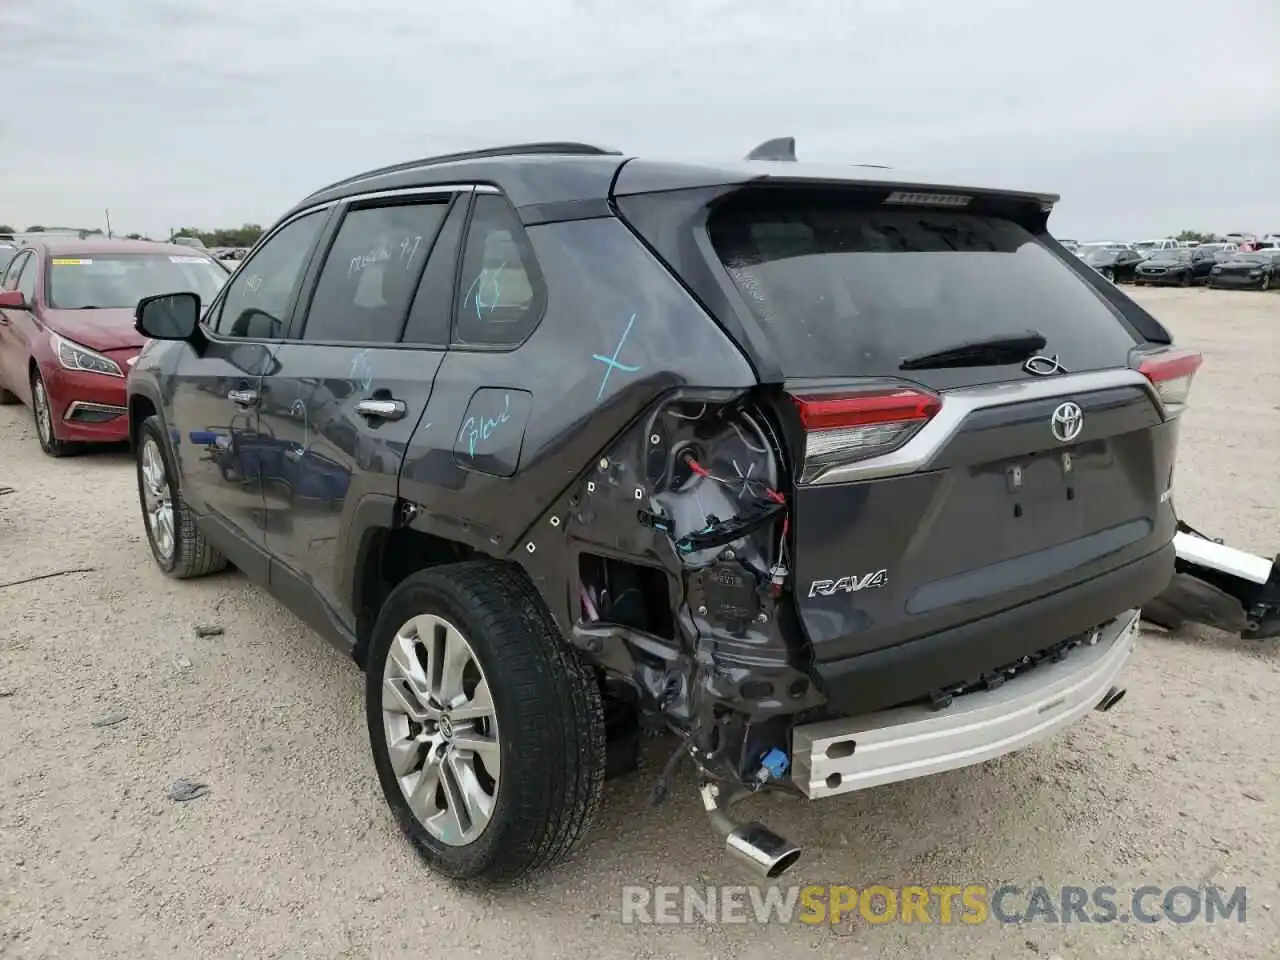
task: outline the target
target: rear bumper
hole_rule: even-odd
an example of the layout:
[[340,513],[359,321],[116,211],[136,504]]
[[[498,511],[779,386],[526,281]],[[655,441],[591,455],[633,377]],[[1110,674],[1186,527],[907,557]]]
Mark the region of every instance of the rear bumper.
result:
[[977,764],[1024,747],[1049,736],[1083,717],[1104,699],[1127,662],[1136,638],[1139,611],[1130,609],[1101,630],[1094,644],[1077,648],[1059,663],[1043,664],[1018,675],[994,690],[964,694],[940,711],[927,706],[908,706],[859,717],[801,725],[793,731],[793,781],[806,796],[815,799]]
[[863,715],[920,699],[930,692],[970,681],[1103,624],[1159,595],[1168,585],[1174,574],[1175,551],[1172,542],[1147,556],[1066,589],[970,623],[881,650],[839,660],[814,663],[813,670],[832,711],[849,716]]

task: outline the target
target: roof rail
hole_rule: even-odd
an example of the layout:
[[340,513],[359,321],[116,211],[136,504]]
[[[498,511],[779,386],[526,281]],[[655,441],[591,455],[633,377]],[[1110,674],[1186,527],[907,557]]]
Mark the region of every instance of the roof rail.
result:
[[487,148],[433,156],[395,164],[362,173],[327,185],[313,192],[312,196],[355,182],[377,176],[389,174],[426,166],[469,160],[475,160],[508,156],[537,155],[620,156],[622,152],[615,149],[570,141],[560,142],[536,142]]

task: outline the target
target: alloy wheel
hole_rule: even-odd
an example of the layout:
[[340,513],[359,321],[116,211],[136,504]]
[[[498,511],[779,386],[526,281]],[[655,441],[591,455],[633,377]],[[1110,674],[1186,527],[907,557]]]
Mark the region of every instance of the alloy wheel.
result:
[[174,509],[171,492],[163,457],[156,440],[148,435],[144,440],[140,453],[144,512],[149,535],[156,550],[166,561],[172,557],[175,543]]
[[473,843],[489,823],[495,807],[500,775],[500,745],[496,712],[487,680],[470,644],[457,627],[439,616],[424,614],[413,617],[396,632],[384,664],[382,689],[382,724],[392,768],[410,811],[432,837],[453,847]]

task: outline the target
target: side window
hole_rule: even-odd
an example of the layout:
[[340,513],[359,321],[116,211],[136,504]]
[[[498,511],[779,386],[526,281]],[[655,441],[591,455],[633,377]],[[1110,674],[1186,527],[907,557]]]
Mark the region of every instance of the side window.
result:
[[18,277],[17,288],[22,293],[25,300],[29,305],[35,298],[36,283],[39,267],[38,257],[34,254],[29,254],[25,260]]
[[329,210],[318,210],[294,220],[273,235],[252,257],[228,286],[215,329],[224,336],[272,339],[283,336],[288,319],[286,315],[294,290],[305,267],[308,256],[325,222]]
[[11,290],[16,289],[18,277],[22,270],[24,263],[30,258],[31,254],[26,252],[21,252],[11,261],[4,275],[3,281],[0,285],[4,290]]
[[345,215],[321,270],[302,334],[304,340],[397,343],[431,246],[448,210],[447,197],[405,204],[351,210]]
[[503,197],[493,194],[478,194],[475,200],[463,256],[460,294],[455,313],[454,342],[461,345],[517,345],[528,336],[541,318],[545,303],[545,289],[533,257],[531,246],[516,213]]

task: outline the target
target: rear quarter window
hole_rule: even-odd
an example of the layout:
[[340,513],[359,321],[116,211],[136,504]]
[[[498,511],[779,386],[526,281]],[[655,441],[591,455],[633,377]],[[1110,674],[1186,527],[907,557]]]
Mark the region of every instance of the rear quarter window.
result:
[[[1136,340],[1112,308],[1033,234],[1012,221],[960,211],[888,208],[857,198],[810,191],[776,190],[734,196],[710,215],[707,228],[715,252],[767,336],[787,377],[883,376],[896,374],[903,358],[990,336],[1036,330],[1048,340],[1044,353],[1055,355],[1069,372],[1123,366]],[[1024,375],[1015,366],[992,369],[990,380]]]

